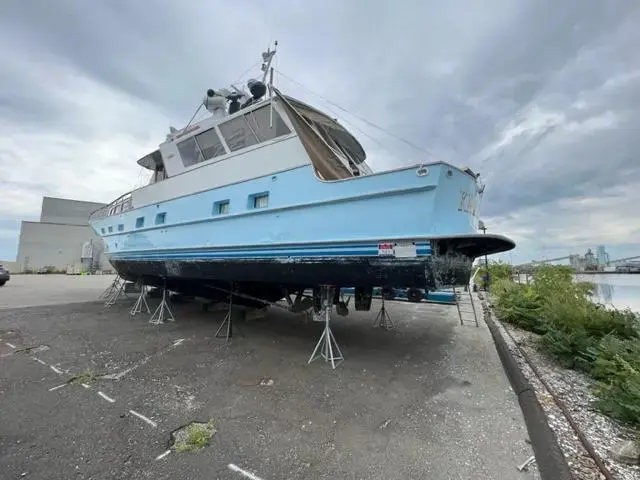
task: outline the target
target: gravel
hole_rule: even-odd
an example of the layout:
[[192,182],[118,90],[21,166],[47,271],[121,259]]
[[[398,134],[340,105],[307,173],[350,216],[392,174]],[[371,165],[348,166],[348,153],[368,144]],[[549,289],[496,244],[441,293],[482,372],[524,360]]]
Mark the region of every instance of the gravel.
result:
[[500,321],[493,316],[497,325],[522,371],[535,390],[537,397],[547,416],[549,424],[556,435],[558,441],[576,478],[588,480],[605,478],[582,444],[562,411],[555,402],[552,396],[519,351],[518,346],[525,352],[553,393],[565,406],[613,477],[618,480],[636,480],[640,478],[640,467],[619,463],[612,458],[611,451],[623,443],[634,438],[634,432],[619,425],[593,408],[591,404],[595,399],[592,390],[594,381],[582,373],[560,367],[538,351],[535,345],[537,335],[517,328],[511,325]]

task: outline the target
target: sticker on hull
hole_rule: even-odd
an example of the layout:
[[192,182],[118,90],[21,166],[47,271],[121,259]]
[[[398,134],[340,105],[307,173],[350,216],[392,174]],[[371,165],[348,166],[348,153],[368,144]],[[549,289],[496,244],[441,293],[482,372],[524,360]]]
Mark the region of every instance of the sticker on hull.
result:
[[387,242],[378,244],[378,256],[391,256],[399,258],[413,258],[417,257],[417,249],[415,242],[407,241],[401,241],[397,242]]

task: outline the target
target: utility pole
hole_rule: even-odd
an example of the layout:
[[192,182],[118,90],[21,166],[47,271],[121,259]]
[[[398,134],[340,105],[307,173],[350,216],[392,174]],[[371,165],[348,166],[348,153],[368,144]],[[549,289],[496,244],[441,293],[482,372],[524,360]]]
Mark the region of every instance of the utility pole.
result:
[[[489,270],[487,254],[485,253],[484,257],[485,257],[486,278],[485,287],[485,292],[488,291],[488,287],[490,279],[489,275]],[[478,228],[483,231],[483,234],[486,234],[486,227],[483,221],[479,219],[478,224]]]

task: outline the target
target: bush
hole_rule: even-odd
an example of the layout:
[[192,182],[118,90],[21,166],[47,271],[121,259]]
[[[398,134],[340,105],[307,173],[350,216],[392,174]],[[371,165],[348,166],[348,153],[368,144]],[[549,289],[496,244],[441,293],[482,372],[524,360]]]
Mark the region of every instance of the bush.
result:
[[632,311],[612,309],[591,301],[590,297],[594,284],[573,281],[573,272],[567,267],[546,265],[535,268],[532,285],[520,285],[506,279],[493,283],[491,292],[496,312],[502,320],[541,335],[539,347],[563,366],[589,373],[597,382],[595,393],[597,397],[596,407],[614,418],[640,427],[640,316]]
[[496,310],[502,319],[519,327],[528,330],[541,334],[546,332],[545,324],[542,319],[543,300],[529,285],[522,285],[506,280],[501,280],[493,285],[494,303]]

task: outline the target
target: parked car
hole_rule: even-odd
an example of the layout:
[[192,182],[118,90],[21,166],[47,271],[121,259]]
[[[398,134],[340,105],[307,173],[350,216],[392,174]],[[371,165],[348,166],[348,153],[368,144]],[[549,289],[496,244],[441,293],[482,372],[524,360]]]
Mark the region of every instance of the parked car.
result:
[[4,286],[6,282],[10,279],[10,272],[1,265],[0,266],[0,287]]

